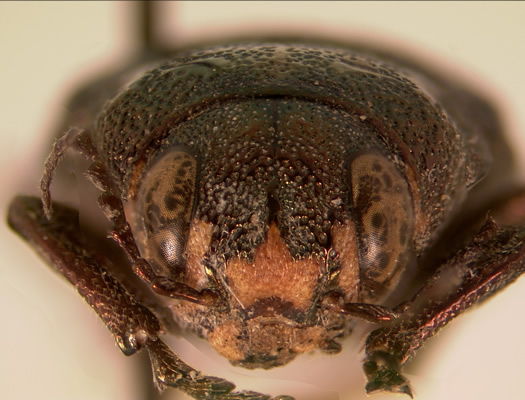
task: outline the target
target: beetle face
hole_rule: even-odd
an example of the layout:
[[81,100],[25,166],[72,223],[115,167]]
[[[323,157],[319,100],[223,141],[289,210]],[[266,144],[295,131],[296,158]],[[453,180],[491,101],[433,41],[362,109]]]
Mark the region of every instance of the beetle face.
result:
[[[507,387],[509,386],[507,385],[501,385]],[[191,229],[191,228],[190,227],[190,229]],[[356,243],[357,243],[357,242],[356,241]]]
[[[216,286],[229,306],[225,312],[187,304],[176,306],[174,315],[185,326],[191,321],[216,319],[215,325],[207,327],[209,341],[226,357],[244,366],[267,368],[287,362],[299,353],[319,347],[328,348],[335,337],[343,335],[347,328],[343,318],[330,316],[319,304],[325,291],[339,291],[344,301],[378,300],[396,285],[401,274],[410,262],[413,227],[412,203],[405,180],[390,160],[376,152],[356,154],[350,163],[351,175],[346,172],[348,157],[341,142],[352,131],[356,137],[366,136],[360,120],[350,121],[346,114],[313,103],[282,100],[263,100],[247,104],[220,106],[175,128],[167,140],[166,148],[145,167],[135,188],[136,196],[128,201],[127,208],[140,251],[160,275],[173,279],[181,279],[196,290]],[[193,149],[179,147],[187,135],[194,142],[204,141],[206,146],[193,145]],[[328,124],[322,124],[321,116],[330,112],[333,116]],[[191,328],[200,332],[204,323],[198,322]],[[317,326],[321,319],[325,321],[323,327]]]
[[[391,66],[345,50],[269,43],[230,46],[190,53],[163,64],[129,86],[104,110],[90,136],[126,206],[126,213],[141,255],[161,278],[183,283],[196,290],[212,290],[220,296],[225,307],[219,309],[184,303],[173,305],[175,320],[208,338],[220,353],[241,366],[269,368],[290,361],[296,354],[316,348],[334,349],[333,340],[348,332],[349,318],[331,313],[324,304],[329,293],[337,294],[342,302],[377,303],[385,300],[414,263],[414,256],[425,251],[435,232],[462,201],[467,187],[480,172],[452,126],[427,96]],[[432,143],[428,148],[411,143],[423,128],[428,131],[424,143]],[[437,211],[429,216],[421,213],[421,206],[432,206]],[[447,187],[452,196],[440,196],[439,187]],[[436,175],[421,174],[432,165]],[[453,149],[454,157],[445,153],[445,148]]]

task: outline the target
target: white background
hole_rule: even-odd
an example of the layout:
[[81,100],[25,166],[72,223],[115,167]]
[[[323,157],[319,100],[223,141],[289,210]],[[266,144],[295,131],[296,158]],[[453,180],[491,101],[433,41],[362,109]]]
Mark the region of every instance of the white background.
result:
[[[341,38],[365,38],[403,47],[454,68],[469,81],[489,92],[501,107],[516,150],[525,142],[525,44],[525,3],[467,2],[409,3],[383,2],[350,3],[342,2],[186,2],[169,7],[163,14],[162,25],[179,41],[212,38],[228,33],[294,30],[311,35],[319,34]],[[123,60],[132,49],[131,5],[124,2],[26,3],[2,2],[0,6],[0,48],[1,52],[0,97],[1,122],[0,129],[0,209],[5,211],[9,199],[17,193],[34,191],[42,159],[48,151],[46,134],[65,110],[67,96],[75,85],[107,66]],[[137,389],[141,373],[132,360],[121,355],[110,335],[71,287],[47,268],[29,249],[2,224],[0,228],[0,317],[0,397],[6,399],[97,399],[140,399]],[[409,366],[408,372],[418,399],[523,399],[523,359],[525,352],[523,337],[525,298],[525,283],[523,279],[480,308],[454,322],[426,347],[418,362]],[[331,387],[352,386],[352,399],[361,399],[363,380],[359,367],[349,361],[362,357],[355,348],[345,349],[344,354],[327,361],[331,376],[338,377]],[[308,385],[311,367],[326,362],[306,355],[304,378],[306,383],[298,384],[298,399],[335,399],[334,393]],[[275,394],[284,393],[287,386],[277,379]],[[270,390],[268,380],[256,390]],[[279,369],[272,375],[281,378],[285,372]],[[341,400],[349,399],[350,394],[341,394]]]

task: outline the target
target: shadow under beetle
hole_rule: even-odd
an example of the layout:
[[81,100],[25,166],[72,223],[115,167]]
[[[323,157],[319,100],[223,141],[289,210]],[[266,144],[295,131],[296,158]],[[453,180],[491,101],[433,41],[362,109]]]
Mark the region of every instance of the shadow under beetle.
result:
[[[202,374],[180,360],[159,337],[174,324],[200,335],[233,364],[249,368],[270,368],[289,363],[296,355],[318,349],[333,354],[341,349],[340,341],[359,319],[378,325],[367,338],[364,366],[367,393],[383,391],[413,394],[400,369],[424,342],[460,313],[514,281],[525,270],[523,219],[512,205],[524,201],[520,192],[511,192],[511,156],[496,115],[490,104],[460,83],[401,57],[358,45],[349,46],[304,40],[265,40],[178,50],[127,86],[125,80],[138,65],[90,87],[77,97],[67,132],[57,140],[45,166],[41,183],[42,198],[16,197],[9,208],[9,225],[32,245],[39,254],[70,281],[108,327],[126,356],[145,348],[149,354],[158,387],[175,387],[198,399],[263,399],[271,397],[256,392],[234,391],[235,385],[223,379]],[[69,148],[91,161],[86,175],[100,192],[98,203],[112,226],[109,233],[127,259],[98,245],[101,240],[79,224],[78,211],[51,200],[50,187],[54,171]],[[144,57],[149,62],[165,57],[162,49],[153,49]],[[122,276],[123,264],[137,276]]]

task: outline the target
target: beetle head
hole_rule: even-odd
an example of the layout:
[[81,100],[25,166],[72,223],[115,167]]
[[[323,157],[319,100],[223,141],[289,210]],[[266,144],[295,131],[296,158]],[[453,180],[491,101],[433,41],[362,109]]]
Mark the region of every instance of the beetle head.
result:
[[[198,161],[212,156],[210,151],[198,156],[184,147],[176,146],[163,151],[145,170],[135,198],[129,205],[132,224],[140,251],[159,275],[183,282],[196,290],[211,289],[221,294],[224,301],[221,307],[208,307],[184,302],[172,305],[178,322],[202,333],[219,352],[235,363],[249,368],[262,367],[267,368],[286,363],[299,353],[320,348],[333,352],[335,338],[344,335],[348,318],[323,307],[322,302],[326,293],[337,291],[345,302],[380,301],[397,284],[404,269],[410,262],[414,221],[408,185],[393,163],[378,151],[362,151],[355,154],[348,161],[335,159],[337,168],[348,173],[324,173],[322,163],[313,171],[303,167],[308,164],[309,154],[274,160],[254,152],[261,171],[256,178],[232,180],[233,173],[225,180],[218,177],[235,159],[222,157],[217,169],[199,168]],[[330,180],[340,180],[339,190],[329,188]],[[197,194],[209,200],[194,206]],[[221,146],[213,146],[216,156]]]
[[[376,102],[357,97],[361,103],[355,109],[325,88],[339,89],[332,76],[318,75],[317,63],[330,63],[330,56],[313,51],[300,52],[279,46],[273,48],[231,49],[211,59],[207,53],[180,65],[175,62],[159,67],[134,84],[107,109],[100,125],[113,142],[124,143],[110,160],[130,160],[131,170],[119,161],[118,168],[123,169],[122,192],[129,198],[125,209],[141,254],[159,275],[183,283],[197,290],[212,289],[224,299],[220,307],[185,304],[174,305],[176,320],[207,337],[220,353],[243,365],[262,366],[286,363],[296,353],[314,348],[333,348],[333,339],[343,334],[342,316],[320,306],[327,293],[338,292],[344,302],[378,302],[390,293],[411,261],[415,233],[414,186],[410,164],[405,164],[399,150],[399,143],[387,144],[384,132],[378,132],[377,112],[371,109],[391,110],[382,104],[402,81],[394,73],[351,57],[342,64],[336,62],[330,70],[349,86],[359,87],[354,96],[361,96],[369,80],[380,79]],[[117,125],[127,123],[133,128],[158,114],[159,122],[134,137],[130,131],[125,138],[114,133]],[[368,106],[370,115],[356,111]],[[299,78],[289,72],[292,67],[299,71]],[[243,71],[254,79],[240,78]],[[120,151],[135,151],[130,157]]]

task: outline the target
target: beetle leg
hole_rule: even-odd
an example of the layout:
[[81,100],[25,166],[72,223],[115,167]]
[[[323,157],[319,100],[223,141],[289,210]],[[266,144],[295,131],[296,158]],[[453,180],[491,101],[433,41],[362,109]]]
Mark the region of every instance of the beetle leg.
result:
[[400,373],[401,368],[424,342],[459,314],[492,295],[512,282],[525,272],[525,227],[513,227],[499,228],[493,219],[489,218],[478,233],[473,238],[471,242],[441,266],[412,300],[404,305],[404,314],[389,325],[375,330],[368,336],[366,344],[366,358],[364,364],[364,370],[368,380],[366,388],[368,393],[378,391],[398,392],[412,395],[408,382]]
[[9,208],[8,221],[11,227],[32,245],[43,258],[60,273],[65,276],[100,317],[114,336],[121,350],[127,355],[131,355],[141,348],[148,339],[156,340],[161,328],[158,320],[149,310],[142,306],[107,272],[110,261],[91,249],[87,239],[80,232],[77,212],[57,203],[52,204],[55,208],[52,219],[47,219],[42,210],[42,205],[39,199],[34,197],[16,197]]
[[168,386],[176,387],[197,399],[236,400],[295,400],[289,396],[277,396],[273,398],[267,395],[251,391],[232,392],[236,385],[218,378],[203,375],[183,362],[170,350],[166,344],[160,341],[150,342],[147,348],[155,374],[157,385],[161,388]]
[[8,221],[11,227],[32,245],[39,254],[72,284],[102,320],[114,336],[117,343],[124,354],[131,355],[144,347],[149,353],[156,382],[161,389],[170,386],[186,392],[197,399],[219,398],[227,400],[270,399],[270,396],[252,392],[232,392],[236,385],[221,378],[203,375],[180,360],[158,337],[162,333],[160,323],[156,316],[139,302],[109,273],[111,261],[97,252],[80,230],[77,212],[58,203],[53,203],[54,211],[52,220],[44,214],[40,198],[20,196],[14,199],[9,208]]

